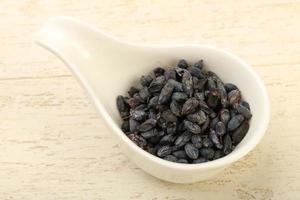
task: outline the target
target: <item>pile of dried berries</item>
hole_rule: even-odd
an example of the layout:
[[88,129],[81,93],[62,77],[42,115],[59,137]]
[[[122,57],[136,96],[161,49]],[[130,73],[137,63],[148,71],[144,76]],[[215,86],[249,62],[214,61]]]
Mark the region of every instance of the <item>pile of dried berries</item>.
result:
[[243,139],[249,128],[249,121],[252,116],[248,102],[241,99],[241,93],[237,86],[230,83],[224,84],[214,72],[203,70],[203,60],[197,62],[191,66],[184,60],[180,60],[176,67],[164,69],[160,67],[154,69],[153,74],[140,77],[140,87],[131,87],[128,92],[129,97],[117,96],[117,107],[123,120],[121,128],[128,137],[138,146],[152,154],[169,161],[181,163],[200,163],[220,158],[232,152],[236,145]]

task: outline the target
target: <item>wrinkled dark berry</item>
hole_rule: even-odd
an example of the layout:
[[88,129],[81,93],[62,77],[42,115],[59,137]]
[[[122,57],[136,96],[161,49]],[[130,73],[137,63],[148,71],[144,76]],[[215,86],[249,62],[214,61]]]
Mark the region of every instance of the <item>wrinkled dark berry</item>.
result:
[[154,119],[149,119],[147,120],[141,124],[138,128],[139,131],[142,132],[146,132],[152,129],[156,126],[156,122],[158,122]]
[[177,65],[177,67],[181,68],[186,69],[188,68],[188,64],[186,60],[182,59],[180,60],[179,61]]
[[170,110],[165,110],[167,111],[163,111],[162,116],[167,122],[176,122],[177,120],[177,118],[175,114]]
[[228,153],[232,152],[233,148],[232,150],[232,142],[231,138],[229,134],[226,134],[224,137],[223,144],[224,142],[224,146],[223,151],[225,155],[230,154]]
[[221,102],[222,107],[225,108],[227,107],[229,103],[228,102],[226,89],[225,88],[223,82],[219,81],[217,81],[217,88],[219,91]]
[[162,89],[165,83],[165,81],[166,81],[164,76],[158,76],[160,77],[155,77],[157,78],[153,80],[150,85],[148,89],[151,93],[158,92]]
[[193,66],[199,68],[201,70],[202,70],[204,65],[203,64],[203,60],[200,60],[196,62],[196,64],[195,62]]
[[155,110],[153,109],[149,109],[148,117],[153,119],[157,119],[157,114]]
[[201,136],[197,134],[198,135],[195,134],[193,135],[192,136],[191,141],[195,147],[199,149],[200,148],[202,147],[202,140]]
[[172,148],[171,147],[166,145],[167,146],[162,146],[162,147],[158,149],[157,154],[157,156],[162,157],[164,157],[171,154],[172,150]]
[[239,127],[244,120],[244,119],[243,115],[239,114],[234,116],[233,116],[228,123],[227,127],[228,129],[228,131],[233,131]]
[[192,159],[197,159],[199,155],[199,151],[193,144],[189,143],[187,143],[184,148],[185,151],[188,157]]
[[133,119],[138,121],[142,121],[146,119],[147,117],[147,115],[145,111],[141,110],[132,110],[131,109],[130,114],[132,118]]
[[246,122],[243,122],[241,126],[235,130],[232,134],[232,139],[235,144],[236,144],[240,143],[245,136],[249,129],[249,122],[245,121]]
[[198,92],[194,94],[195,98],[199,101],[204,101],[205,99],[204,93],[202,92]]
[[214,89],[212,89],[208,95],[207,100],[207,104],[209,107],[214,109],[219,103],[220,99],[220,94],[218,90]]
[[153,130],[150,130],[146,132],[141,133],[141,136],[146,139],[148,139],[157,135],[158,133],[159,132],[155,129],[151,129]]
[[224,156],[224,153],[220,150],[216,150],[214,156],[213,160],[214,158],[214,160],[217,159],[218,159]]
[[128,106],[129,104],[130,108],[134,108],[141,104],[141,103],[138,99],[134,98],[130,98],[128,101]]
[[238,113],[243,115],[246,119],[250,119],[252,116],[252,115],[249,109],[246,107],[240,104],[235,104],[234,107]]
[[201,127],[201,131],[204,132],[206,131],[210,124],[210,120],[208,117]]
[[186,70],[185,70],[182,77],[182,81],[183,91],[190,97],[192,96],[193,92],[193,82],[191,74]]
[[124,120],[121,126],[122,131],[126,133],[130,131],[130,127],[129,120]]
[[146,148],[147,142],[142,136],[140,136],[136,133],[132,133],[128,135],[128,138],[134,142],[135,144],[144,149]]
[[232,91],[228,93],[228,96],[229,104],[232,105],[239,103],[239,102],[241,98],[241,94],[239,90],[232,90]]
[[162,145],[171,145],[175,140],[175,136],[173,134],[169,134],[164,136],[163,136],[160,141],[159,143]]
[[190,132],[185,132],[177,138],[174,143],[174,145],[179,146],[179,147],[183,146],[190,140],[192,135],[191,134]]
[[170,68],[169,68],[165,70],[164,75],[166,80],[167,80],[171,79],[176,80],[176,73],[174,69]]
[[158,104],[158,96],[156,96],[152,97],[149,101],[148,106],[150,108],[155,108]]
[[183,87],[182,83],[179,82],[173,79],[169,79],[168,82],[174,86],[174,92],[183,92]]
[[210,123],[210,127],[211,129],[215,129],[216,125],[217,124],[219,120],[218,117],[216,117],[212,119]]
[[174,88],[174,84],[173,86],[170,82],[167,82],[164,87],[163,87],[159,96],[158,103],[159,104],[163,104],[167,103],[170,99]]
[[228,93],[233,90],[239,89],[237,87],[237,86],[231,83],[226,83],[224,86],[227,92]]
[[131,118],[129,120],[130,132],[134,132],[137,131],[138,127],[140,124],[139,122]]
[[208,159],[212,159],[214,157],[214,153],[215,153],[213,149],[211,148],[202,148],[198,151],[200,151],[200,155],[204,158]]
[[200,78],[204,77],[203,76],[201,70],[199,68],[192,66],[194,67],[190,67],[189,70],[190,74],[195,77]]
[[124,112],[128,110],[127,106],[124,100],[124,97],[120,95],[117,97],[117,106],[118,110],[120,113]]
[[218,137],[215,131],[214,130],[210,130],[209,135],[209,137],[212,142],[215,146],[216,148],[221,149],[223,148],[223,146],[220,142]]
[[245,107],[249,110],[250,110],[250,106],[249,103],[244,100],[242,100],[241,99],[240,104]]
[[167,129],[166,130],[167,134],[175,134],[177,129],[177,126],[176,122],[168,122],[167,125]]
[[172,100],[179,102],[185,102],[188,98],[188,97],[185,93],[181,92],[174,92],[172,96]]
[[177,162],[177,158],[175,156],[171,155],[168,155],[164,157],[164,161],[165,160],[173,162]]
[[207,117],[205,113],[201,110],[197,112],[192,114],[187,115],[187,119],[192,122],[199,124],[197,125],[202,125],[207,119]]
[[195,112],[197,109],[199,105],[199,101],[195,98],[191,98],[189,99],[183,104],[182,111],[182,115],[187,115]]
[[194,90],[203,90],[204,87],[207,81],[207,79],[205,78],[201,78],[193,77],[193,84]]
[[182,105],[179,103],[173,100],[170,105],[170,109],[176,116],[180,116],[181,115]]
[[195,123],[191,122],[192,121],[185,120],[184,123],[185,129],[192,133],[197,134],[199,134],[201,131],[201,127]]
[[139,90],[139,89],[135,87],[130,87],[130,88],[128,92],[129,96],[132,97],[133,97],[134,94],[140,91]]
[[151,94],[150,93],[147,87],[143,87],[139,92],[139,96],[141,97],[143,101],[148,101],[148,99],[149,99]]
[[140,79],[140,83],[141,85],[146,87],[149,86],[153,79],[152,78],[149,74],[148,76],[142,76]]
[[223,125],[227,125],[227,124],[230,119],[230,113],[228,109],[222,109],[220,112],[220,120],[225,124]]
[[158,67],[153,70],[155,77],[156,77],[164,75],[165,70],[163,68],[159,67]]
[[226,127],[222,121],[219,121],[215,126],[215,130],[217,135],[222,136],[226,133]]
[[156,147],[160,146],[159,142],[165,134],[165,132],[163,131],[158,131],[157,135],[148,139],[148,143],[149,142],[153,144],[158,145]]
[[216,83],[210,76],[207,81],[207,84],[208,90],[213,90],[217,89]]
[[187,156],[184,150],[177,150],[179,151],[175,151],[171,154],[174,156],[178,159],[186,159],[187,157]]
[[202,146],[205,147],[212,147],[213,146],[213,142],[209,139],[211,138],[206,137],[202,139]]

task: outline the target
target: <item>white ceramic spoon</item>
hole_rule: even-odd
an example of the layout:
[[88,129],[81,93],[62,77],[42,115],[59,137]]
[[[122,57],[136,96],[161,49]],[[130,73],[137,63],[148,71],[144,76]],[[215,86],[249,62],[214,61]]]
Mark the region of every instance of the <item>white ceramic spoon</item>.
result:
[[[265,87],[259,78],[248,64],[230,53],[214,47],[205,45],[157,45],[153,46],[132,44],[121,41],[98,30],[86,24],[70,18],[64,17],[57,17],[46,22],[39,31],[37,37],[37,42],[44,47],[49,50],[62,59],[75,75],[81,83],[94,103],[100,114],[104,119],[114,134],[119,140],[127,156],[143,170],[156,177],[167,181],[181,183],[189,183],[208,179],[245,155],[256,146],[263,136],[266,130],[269,119],[269,102]],[[121,131],[120,126],[121,121],[116,106],[116,99],[117,95],[121,94],[125,95],[129,87],[136,83],[140,76],[148,73],[154,68],[158,66],[167,66],[176,64],[180,58],[184,58],[190,62],[194,62],[200,59],[205,60],[205,67],[215,72],[226,82],[231,82],[237,85],[243,93],[243,96],[250,104],[253,115],[248,133],[242,141],[235,149],[232,153],[220,159],[200,164],[179,164],[163,160],[148,153],[138,147]]]

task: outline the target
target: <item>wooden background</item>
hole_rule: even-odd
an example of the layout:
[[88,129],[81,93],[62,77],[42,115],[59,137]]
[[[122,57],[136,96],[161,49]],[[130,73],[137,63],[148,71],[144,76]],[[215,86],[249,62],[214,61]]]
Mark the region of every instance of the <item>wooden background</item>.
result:
[[[178,200],[189,199],[240,199],[244,200],[263,199],[298,199],[300,195],[300,38],[300,1],[292,0],[255,0],[249,1],[221,0],[174,0],[170,1],[150,0],[106,0],[102,1],[90,0],[83,1],[69,0],[0,0],[0,199],[174,199]],[[253,152],[212,180],[188,185],[173,184],[161,181],[146,174],[129,161],[120,150],[118,145],[70,72],[64,64],[54,56],[34,43],[34,35],[44,20],[57,15],[72,16],[88,22],[105,31],[123,39],[134,42],[156,43],[189,42],[212,44],[231,51],[248,61],[265,82],[271,99],[272,116],[266,136]]]

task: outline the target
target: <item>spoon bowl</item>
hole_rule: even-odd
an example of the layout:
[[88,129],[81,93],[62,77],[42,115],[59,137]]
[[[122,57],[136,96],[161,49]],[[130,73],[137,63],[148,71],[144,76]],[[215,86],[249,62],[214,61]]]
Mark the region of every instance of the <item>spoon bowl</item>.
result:
[[[146,172],[158,178],[168,181],[178,183],[190,183],[209,179],[230,165],[244,156],[256,146],[263,136],[267,128],[270,112],[268,96],[265,88],[261,80],[251,67],[238,57],[228,52],[218,48],[207,45],[141,45],[128,43],[106,34],[82,22],[66,17],[57,17],[48,21],[42,26],[37,35],[37,43],[51,51],[60,58],[72,71],[84,88],[102,117],[119,141],[124,151],[130,159]],[[243,98],[250,103],[253,116],[250,124],[250,128],[244,139],[237,146],[232,153],[222,158],[204,163],[196,164],[183,164],[170,162],[156,157],[141,149],[135,144],[124,134],[120,128],[121,120],[116,105],[116,97],[120,94],[126,95],[128,88],[137,83],[141,75],[147,74],[158,66],[174,66],[181,57],[191,62],[197,62],[200,58],[204,60],[206,69],[213,71],[225,82],[230,82],[236,84],[242,92]]]

